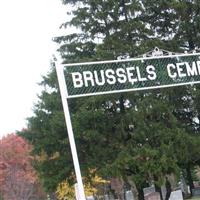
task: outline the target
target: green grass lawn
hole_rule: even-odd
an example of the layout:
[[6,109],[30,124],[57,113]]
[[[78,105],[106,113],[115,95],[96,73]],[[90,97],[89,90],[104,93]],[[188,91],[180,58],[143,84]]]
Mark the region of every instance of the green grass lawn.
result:
[[200,200],[200,197],[193,197],[195,198],[186,199],[189,200]]

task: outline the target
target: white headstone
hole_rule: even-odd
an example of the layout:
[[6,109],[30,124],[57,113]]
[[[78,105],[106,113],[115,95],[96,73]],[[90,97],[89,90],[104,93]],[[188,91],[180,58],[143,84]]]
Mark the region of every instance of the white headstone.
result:
[[152,187],[143,188],[144,196],[148,195],[155,192],[155,186],[150,186]]
[[169,200],[183,200],[183,198],[182,191],[180,190],[175,191],[171,192],[171,194]]
[[166,188],[164,185],[162,186],[161,187],[162,198],[165,199],[167,193]]
[[87,196],[86,199],[89,200],[95,200],[94,196]]
[[125,193],[125,199],[128,200],[134,200],[134,196],[131,190],[127,191]]
[[105,196],[104,194],[104,199],[107,200],[109,200],[109,197],[107,193]]

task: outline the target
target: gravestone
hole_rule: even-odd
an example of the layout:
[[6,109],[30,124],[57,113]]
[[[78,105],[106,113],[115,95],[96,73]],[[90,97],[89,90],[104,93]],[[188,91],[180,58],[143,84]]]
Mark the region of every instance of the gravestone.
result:
[[89,200],[95,200],[94,196],[87,196],[86,199]]
[[193,196],[200,196],[200,187],[199,187],[192,189],[192,192]]
[[125,193],[125,199],[128,200],[134,200],[135,199],[133,194],[131,190],[127,191]]
[[115,199],[113,195],[111,194],[107,194],[105,195],[104,196],[104,200],[114,200]]
[[143,191],[145,197],[147,195],[155,192],[155,186],[150,186],[152,187],[143,188]]
[[104,196],[104,200],[109,200],[109,195],[107,194],[105,195]]
[[180,188],[182,192],[186,195],[188,194],[187,185],[185,179],[181,173],[180,182]]
[[162,198],[165,199],[167,193],[166,188],[164,185],[162,186],[161,187]]
[[160,197],[160,193],[158,192],[152,192],[154,193],[150,193],[144,196],[145,200],[161,200]]
[[180,190],[175,191],[171,192],[171,194],[169,200],[183,200],[183,198],[182,191]]

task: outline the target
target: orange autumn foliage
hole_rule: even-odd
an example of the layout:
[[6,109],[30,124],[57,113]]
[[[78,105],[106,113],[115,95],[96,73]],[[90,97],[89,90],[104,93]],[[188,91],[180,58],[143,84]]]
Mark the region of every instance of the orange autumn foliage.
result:
[[5,200],[19,200],[26,196],[27,199],[31,198],[31,195],[33,195],[33,191],[38,182],[37,175],[31,164],[34,158],[30,155],[31,149],[31,145],[26,142],[23,138],[14,134],[10,134],[0,140],[0,183],[1,187],[0,188],[0,192],[3,196]]

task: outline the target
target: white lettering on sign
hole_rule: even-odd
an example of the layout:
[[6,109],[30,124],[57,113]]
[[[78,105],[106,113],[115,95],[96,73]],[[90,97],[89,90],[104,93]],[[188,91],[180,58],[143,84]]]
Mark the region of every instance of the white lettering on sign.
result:
[[128,67],[130,68],[126,68],[126,70],[129,83],[130,81],[133,85],[135,81],[136,82],[137,82],[137,78],[134,78],[134,73],[133,72],[135,71],[135,67]]
[[116,70],[116,74],[118,77],[117,81],[120,83],[125,83],[127,80],[126,74],[124,73],[126,73],[124,69],[123,68],[119,68]]
[[98,75],[97,71],[94,71],[94,78],[96,81],[99,86],[100,84],[100,86],[105,84],[105,77],[103,76],[104,72],[103,70],[100,70],[100,78]]
[[79,88],[83,86],[83,82],[81,73],[77,72],[73,72],[75,73],[72,73],[72,77],[74,86],[75,88]]
[[157,76],[155,71],[155,67],[153,65],[149,65],[148,67],[147,65],[146,71],[147,69],[148,76],[147,76],[149,80],[155,80]]
[[109,69],[105,71],[105,75],[107,78],[107,83],[110,84],[115,84],[116,82],[116,77],[114,76],[115,74],[114,70],[110,69]]
[[94,86],[95,84],[94,85],[94,80],[93,75],[91,71],[84,71],[83,74],[85,87],[88,87],[89,85]]
[[200,75],[200,61],[196,61],[195,63],[195,61],[191,63],[185,62],[178,63],[174,64],[170,63],[167,65],[167,68],[168,76],[173,79],[178,78],[182,78],[188,76],[196,76]]
[[[140,82],[155,81],[158,76],[156,72],[156,67],[153,65],[147,65],[145,69],[141,70],[142,69],[138,66],[130,66],[126,67],[120,67],[116,69],[112,69],[110,68],[98,70],[90,71],[88,70],[80,72],[72,72],[71,75],[73,83],[74,88],[89,87],[102,86],[107,84],[109,85],[130,83],[133,85],[136,83]],[[166,69],[165,67],[162,69],[166,71],[166,76],[167,76],[172,79],[178,79],[187,77],[198,76],[200,75],[200,61],[194,61],[192,62],[184,62],[170,63],[166,64]]]
[[120,68],[115,69],[117,70],[112,69],[100,70],[101,71],[94,70],[93,72],[89,71],[77,72],[71,72],[74,88],[88,87],[91,86],[101,86],[108,82],[109,85],[113,85],[117,83],[117,82],[123,84],[129,81],[132,85],[133,84],[137,82],[142,82],[150,80],[155,80],[157,76],[155,71],[155,67],[152,65],[150,65],[146,67],[146,69],[145,73],[141,73],[140,69],[138,66],[134,67]]

